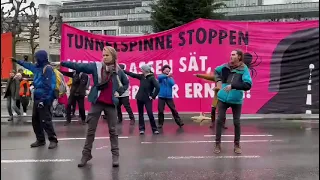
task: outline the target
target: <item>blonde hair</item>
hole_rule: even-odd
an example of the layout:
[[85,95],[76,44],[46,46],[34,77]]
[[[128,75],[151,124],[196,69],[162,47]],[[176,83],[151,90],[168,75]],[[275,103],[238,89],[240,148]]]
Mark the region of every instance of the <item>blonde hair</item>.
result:
[[[109,46],[105,46],[103,49],[103,51],[107,51],[108,50],[111,54],[113,61],[113,62],[115,65],[116,70],[118,73],[119,68],[117,62],[117,52],[113,47]],[[116,77],[119,87],[123,87],[123,84],[122,84],[118,74],[117,73]]]
[[115,64],[117,63],[117,52],[113,47],[109,46],[105,46],[103,49],[103,51],[109,51],[111,53],[112,59]]

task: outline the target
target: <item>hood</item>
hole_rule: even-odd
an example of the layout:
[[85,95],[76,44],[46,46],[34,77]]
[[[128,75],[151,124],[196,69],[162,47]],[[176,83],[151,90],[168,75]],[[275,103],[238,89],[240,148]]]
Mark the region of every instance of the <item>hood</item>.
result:
[[39,67],[43,67],[48,64],[49,64],[48,57],[48,55],[46,51],[44,50],[40,50],[35,53],[35,57],[37,62],[37,66]]

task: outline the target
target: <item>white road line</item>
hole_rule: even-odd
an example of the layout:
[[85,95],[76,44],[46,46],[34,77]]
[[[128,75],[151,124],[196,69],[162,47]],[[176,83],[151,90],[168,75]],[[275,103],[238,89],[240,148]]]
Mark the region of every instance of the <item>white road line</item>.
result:
[[[87,138],[83,137],[85,138],[59,138],[58,141],[62,141],[75,140],[84,140]],[[95,137],[95,140],[105,139],[109,139],[111,137]],[[121,139],[128,139],[131,137],[125,136],[121,136],[117,138]]]
[[[213,143],[217,141],[178,141],[156,142],[144,141],[146,142],[141,142],[141,144],[188,144],[205,143]],[[248,143],[265,142],[283,142],[283,140],[243,140],[239,142],[242,143]],[[234,141],[220,141],[223,143],[234,143]]]
[[175,160],[186,159],[253,159],[260,158],[260,156],[171,156],[167,158],[170,159]]
[[75,160],[73,159],[43,159],[39,160],[33,159],[27,159],[23,160],[1,160],[1,164],[6,163],[40,163],[55,162],[71,162]]
[[[266,134],[264,135],[241,135],[241,137],[271,137],[274,135]],[[204,135],[204,137],[214,137],[217,135]],[[221,135],[224,137],[234,137],[234,135]]]

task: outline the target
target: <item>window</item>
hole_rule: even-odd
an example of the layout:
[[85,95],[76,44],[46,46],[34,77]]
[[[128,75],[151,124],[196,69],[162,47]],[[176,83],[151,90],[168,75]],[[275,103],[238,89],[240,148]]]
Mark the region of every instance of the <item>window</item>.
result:
[[96,34],[102,34],[102,31],[100,30],[91,30],[91,33]]
[[107,35],[116,36],[117,34],[116,30],[104,30],[104,34]]

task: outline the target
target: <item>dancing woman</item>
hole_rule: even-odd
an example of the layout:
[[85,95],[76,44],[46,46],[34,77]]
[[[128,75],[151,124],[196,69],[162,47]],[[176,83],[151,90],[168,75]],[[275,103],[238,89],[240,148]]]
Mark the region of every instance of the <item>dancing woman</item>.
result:
[[86,140],[82,153],[81,161],[78,165],[78,167],[82,167],[86,165],[88,161],[92,159],[92,155],[91,153],[97,127],[98,121],[101,115],[101,112],[104,111],[108,123],[111,147],[112,157],[112,163],[113,167],[119,167],[119,158],[118,135],[116,131],[117,117],[117,112],[116,107],[118,103],[118,97],[125,92],[128,88],[128,80],[124,73],[119,67],[117,61],[117,53],[115,49],[111,47],[104,47],[103,52],[103,58],[101,62],[85,63],[61,62],[61,66],[76,70],[76,71],[85,73],[92,74],[94,83],[93,87],[92,87],[88,96],[88,99],[92,104],[86,120],[88,124],[88,128]]

